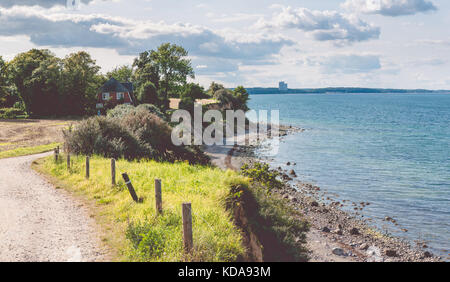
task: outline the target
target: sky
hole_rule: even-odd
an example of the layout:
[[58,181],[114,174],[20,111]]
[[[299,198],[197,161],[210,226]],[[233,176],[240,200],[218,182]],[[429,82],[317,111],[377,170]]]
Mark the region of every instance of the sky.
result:
[[9,61],[19,53],[34,48],[47,48],[60,57],[82,50],[88,51],[101,67],[103,74],[121,65],[130,65],[140,52],[153,49],[165,42],[177,43],[188,50],[196,76],[194,81],[206,86],[213,81],[223,83],[227,88],[242,85],[249,87],[277,87],[280,80],[286,81],[290,88],[333,87],[353,87],[450,89],[450,0],[281,0],[277,1],[263,0],[44,0],[0,0],[0,56]]

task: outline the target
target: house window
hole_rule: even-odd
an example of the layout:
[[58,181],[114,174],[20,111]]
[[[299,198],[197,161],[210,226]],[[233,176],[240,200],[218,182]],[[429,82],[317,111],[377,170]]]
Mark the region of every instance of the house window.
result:
[[117,100],[125,99],[124,98],[124,93],[122,92],[118,92],[117,95]]
[[105,100],[109,100],[110,98],[110,94],[106,92],[107,93],[102,93],[102,99]]

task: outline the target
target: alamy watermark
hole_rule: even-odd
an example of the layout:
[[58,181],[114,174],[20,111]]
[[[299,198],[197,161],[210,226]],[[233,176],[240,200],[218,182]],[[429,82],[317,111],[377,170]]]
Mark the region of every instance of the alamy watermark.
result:
[[78,10],[80,5],[80,0],[66,0],[66,8],[69,9],[74,10]]
[[[193,114],[185,110],[175,110],[171,117],[171,122],[179,123],[172,131],[171,137],[173,144],[177,146],[188,145],[227,145],[231,146],[238,145],[242,146],[247,145],[257,145],[259,142],[270,139],[270,143],[271,151],[266,153],[269,155],[277,155],[280,141],[279,138],[279,110],[272,110],[270,113],[270,123],[268,120],[268,110],[262,110],[259,111],[251,110],[247,112],[240,110],[227,110],[224,117],[221,111],[217,110],[209,110],[203,113],[201,105],[195,103]],[[204,127],[205,123],[208,126]]]

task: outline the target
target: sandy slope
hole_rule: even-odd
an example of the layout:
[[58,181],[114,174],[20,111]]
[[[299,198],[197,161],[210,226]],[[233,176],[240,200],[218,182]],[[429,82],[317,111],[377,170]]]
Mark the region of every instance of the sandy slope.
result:
[[6,159],[0,160],[0,261],[18,261],[22,262],[35,261],[103,261],[106,253],[100,247],[100,242],[93,219],[89,217],[87,210],[83,205],[72,198],[65,191],[56,189],[30,168],[32,161],[48,154],[37,155]]

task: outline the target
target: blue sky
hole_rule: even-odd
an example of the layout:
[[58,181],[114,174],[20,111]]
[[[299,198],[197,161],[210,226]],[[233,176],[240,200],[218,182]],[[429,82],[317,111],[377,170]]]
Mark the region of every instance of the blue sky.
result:
[[155,48],[163,42],[177,43],[188,49],[197,75],[195,81],[207,86],[211,81],[221,82],[230,87],[242,84],[248,87],[261,86],[268,87],[277,85],[279,80],[286,80],[290,87],[360,86],[364,87],[450,89],[450,0],[288,0],[284,1],[252,0],[241,1],[195,0],[77,0],[77,8],[67,8],[65,0],[0,0],[0,55],[10,60],[18,53],[33,48],[48,48],[61,57],[79,50],[89,51],[105,73],[118,65],[130,65],[139,52]]

